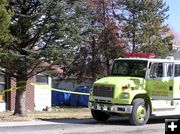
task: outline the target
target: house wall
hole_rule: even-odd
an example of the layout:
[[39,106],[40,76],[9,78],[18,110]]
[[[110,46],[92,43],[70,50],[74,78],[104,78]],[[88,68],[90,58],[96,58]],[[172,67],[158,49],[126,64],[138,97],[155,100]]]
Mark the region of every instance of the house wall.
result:
[[[39,86],[32,86],[29,82],[36,83],[36,76],[29,80],[27,85],[26,88],[26,98],[25,103],[26,101],[26,107],[27,111],[32,111],[36,110],[38,111],[47,110],[51,109],[51,90],[47,90],[46,88],[40,87],[42,86],[46,86],[51,87],[51,79],[48,75],[48,83],[41,83],[37,82],[38,85],[41,85]],[[3,100],[5,101],[0,101],[0,111],[5,111],[9,110],[10,111],[14,111],[15,107],[15,102],[16,90],[10,92],[6,92]],[[16,82],[14,80],[10,79],[6,81],[6,85],[8,86],[4,87],[7,89],[14,88],[16,87]],[[2,94],[0,97],[2,98]]]
[[0,102],[0,112],[2,112],[6,111],[6,103],[4,102]]
[[[33,111],[34,109],[34,87],[32,85],[28,84],[27,83],[26,90],[26,107],[28,111]],[[7,95],[7,103],[6,101],[7,105],[7,110],[13,111],[15,108],[15,101],[16,91],[14,90],[15,91],[8,92]],[[11,79],[9,82],[9,86],[10,88],[14,88],[16,87],[16,83],[15,81]],[[27,82],[34,82],[35,80],[33,77],[32,79]]]
[[47,90],[49,89],[45,87],[47,87],[51,88],[51,77],[48,77],[48,83],[38,82],[36,81],[37,86],[34,86],[34,91],[35,91],[34,95],[35,109],[37,111],[47,111],[51,109],[51,90]]

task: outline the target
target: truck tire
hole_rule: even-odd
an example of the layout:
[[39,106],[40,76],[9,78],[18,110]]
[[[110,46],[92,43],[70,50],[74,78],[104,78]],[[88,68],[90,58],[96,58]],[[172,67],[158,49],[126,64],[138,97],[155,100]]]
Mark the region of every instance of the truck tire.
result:
[[146,124],[149,119],[150,113],[150,105],[147,103],[146,103],[144,99],[138,98],[140,99],[134,99],[132,105],[133,103],[133,108],[132,112],[129,117],[130,123],[137,126],[138,125],[142,125]]
[[91,109],[91,113],[93,118],[98,121],[105,121],[109,119],[110,115],[102,111],[96,110]]

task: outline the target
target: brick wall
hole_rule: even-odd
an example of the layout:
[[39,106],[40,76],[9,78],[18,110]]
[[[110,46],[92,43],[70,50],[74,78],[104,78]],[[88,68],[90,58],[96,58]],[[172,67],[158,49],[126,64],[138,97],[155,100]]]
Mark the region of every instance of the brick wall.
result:
[[[26,107],[28,111],[33,111],[34,109],[34,87],[32,85],[28,84],[27,83],[26,90]],[[8,92],[7,97],[7,110],[13,111],[15,108],[15,99],[16,91],[10,91],[12,92]],[[10,88],[14,88],[16,87],[16,83],[15,81],[11,79],[9,82],[9,83],[8,87]],[[32,79],[27,82],[35,82],[35,78],[32,78]]]

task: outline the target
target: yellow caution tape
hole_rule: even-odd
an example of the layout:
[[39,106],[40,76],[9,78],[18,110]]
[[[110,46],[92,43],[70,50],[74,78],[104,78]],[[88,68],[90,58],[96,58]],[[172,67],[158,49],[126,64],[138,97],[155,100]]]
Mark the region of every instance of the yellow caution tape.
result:
[[78,92],[70,91],[63,90],[47,87],[49,86],[40,85],[32,83],[30,83],[31,85],[40,87],[46,89],[59,92],[69,93],[74,94],[85,95],[89,96],[91,94],[87,93]]
[[13,88],[2,90],[0,90],[0,93],[3,93],[12,91],[22,89],[26,88],[24,87],[26,86],[22,86],[20,87]]
[[[31,82],[26,83],[29,84],[31,84],[33,86],[41,87],[41,88],[50,90],[58,92],[68,93],[81,95],[85,95],[89,96],[91,94],[87,93],[78,92],[70,91],[62,90],[48,87],[48,86],[41,85],[35,84]],[[8,89],[0,90],[0,93],[3,93],[17,90],[22,89],[23,89],[27,86],[23,86],[19,87],[13,88]]]
[[[0,93],[3,93],[12,91],[22,89],[23,89],[27,86],[22,86],[18,87],[7,89],[0,90]],[[16,83],[26,83],[28,81],[19,81]]]

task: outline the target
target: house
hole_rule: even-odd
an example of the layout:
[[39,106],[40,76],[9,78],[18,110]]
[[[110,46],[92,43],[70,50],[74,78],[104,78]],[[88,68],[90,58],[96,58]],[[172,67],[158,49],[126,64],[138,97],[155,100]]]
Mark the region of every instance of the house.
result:
[[[44,88],[45,86],[51,88],[52,79],[48,74],[44,73],[45,74],[38,74],[28,81],[28,83],[26,87],[26,107],[28,111],[32,111],[36,110],[38,111],[47,110],[51,108],[51,90],[47,90],[47,88]],[[16,92],[15,90],[8,92],[1,92],[2,90],[7,89],[14,88],[16,87],[16,83],[14,80],[7,77],[1,73],[0,76],[0,111],[13,111],[15,108],[15,98]],[[59,68],[58,70],[57,67],[53,69],[58,73],[62,73],[64,71],[60,69]],[[34,86],[30,84],[31,82],[36,84],[38,85]]]
[[[46,90],[36,86],[31,85],[30,82],[51,87],[51,77],[47,75],[37,75],[30,80],[26,87],[26,107],[28,111],[39,110],[43,110],[43,108],[50,107],[51,107],[51,92],[50,90]],[[6,110],[13,111],[15,108],[15,99],[16,91],[14,90],[12,91],[3,93],[2,91],[0,94],[0,111],[8,111]],[[0,90],[8,89],[17,87],[16,86],[16,82],[12,79],[9,79],[5,77],[5,76],[1,74],[0,77]]]

